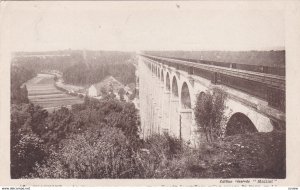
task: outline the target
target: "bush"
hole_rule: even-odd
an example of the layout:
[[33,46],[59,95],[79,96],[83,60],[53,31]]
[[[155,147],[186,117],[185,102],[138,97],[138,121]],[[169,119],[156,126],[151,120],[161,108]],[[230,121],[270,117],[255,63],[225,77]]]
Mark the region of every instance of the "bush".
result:
[[139,177],[146,178],[178,178],[182,176],[181,172],[182,166],[181,159],[181,155],[185,148],[185,146],[182,141],[176,138],[172,137],[167,134],[161,135],[155,134],[149,138],[144,142],[143,147],[138,153],[136,159],[141,171],[141,176]]
[[205,133],[207,142],[211,142],[220,137],[223,135],[223,131],[221,127],[221,122],[226,119],[224,113],[226,107],[225,105],[226,95],[224,91],[220,89],[216,88],[212,88],[212,93],[209,91],[205,92],[207,93],[202,93],[197,96],[197,100],[194,112],[195,114],[195,118],[199,131]]
[[22,136],[18,142],[13,146],[11,148],[11,178],[15,179],[25,177],[27,177],[28,174],[33,171],[34,166],[39,163],[41,163],[46,156],[45,147],[41,144],[43,144],[43,141],[36,135],[32,133],[29,133],[25,134],[20,136]]
[[[47,154],[46,148],[43,144],[44,141],[32,130],[35,128],[31,127],[39,120],[43,124],[44,118],[39,114],[42,113],[40,107],[35,106],[26,104],[22,104],[18,105],[12,105],[11,114],[11,141],[10,145],[11,157],[11,177],[12,179],[25,177],[31,172],[36,163],[41,163]],[[36,125],[41,127],[44,125]]]
[[[87,131],[83,134],[76,135],[63,141],[61,145],[61,148],[58,153],[53,155],[45,165],[39,166],[35,169],[36,172],[31,177],[54,178],[130,178],[134,178],[139,170],[136,167],[134,157],[128,141],[120,129],[104,127],[102,128],[94,128]],[[59,155],[58,158],[54,155]],[[54,167],[54,170],[50,169]]]

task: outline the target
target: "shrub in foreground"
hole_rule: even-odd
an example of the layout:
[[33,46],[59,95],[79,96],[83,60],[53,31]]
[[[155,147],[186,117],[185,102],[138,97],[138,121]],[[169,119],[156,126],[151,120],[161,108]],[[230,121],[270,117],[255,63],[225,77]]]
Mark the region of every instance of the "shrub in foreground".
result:
[[[139,154],[143,173],[143,178],[252,178],[256,177],[265,178],[285,178],[285,132],[281,131],[276,131],[268,133],[263,133],[241,134],[227,137],[223,140],[217,140],[211,143],[202,143],[197,149],[191,148],[171,137],[165,135],[161,136],[156,135],[148,139],[145,143],[145,149]],[[174,150],[169,147],[181,147]]]
[[133,153],[129,145],[129,142],[126,137],[120,129],[105,127],[101,128],[96,128],[89,130],[82,134],[74,136],[63,141],[61,145],[61,148],[57,154],[52,154],[52,157],[48,160],[46,164],[36,167],[32,177],[49,178],[134,178],[137,174],[138,169],[136,169],[136,165],[133,158],[134,158]]

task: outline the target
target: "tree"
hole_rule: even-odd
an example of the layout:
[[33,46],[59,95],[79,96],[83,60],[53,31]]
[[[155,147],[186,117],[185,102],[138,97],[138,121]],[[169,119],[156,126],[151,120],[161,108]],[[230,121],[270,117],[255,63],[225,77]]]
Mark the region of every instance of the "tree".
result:
[[13,103],[11,111],[11,140],[10,144],[11,150],[10,148],[11,154],[11,178],[15,179],[16,178],[20,178],[27,177],[28,174],[33,171],[33,167],[38,163],[41,163],[44,159],[46,157],[47,153],[46,149],[44,145],[44,141],[32,130],[33,121],[35,120],[31,112],[40,108],[32,108],[32,105],[25,104],[15,105]]
[[126,100],[124,98],[125,93],[126,93],[124,89],[122,88],[120,88],[118,92],[119,96],[120,96],[120,100],[122,101]]
[[12,66],[11,69],[11,103],[14,104],[27,103],[29,102],[28,97],[28,93],[27,88],[25,84],[23,85],[26,81],[32,78],[36,75],[33,71],[20,66]]
[[101,87],[100,90],[102,96],[106,96],[108,93],[106,88],[105,87]]
[[134,152],[131,149],[126,137],[120,129],[102,126],[102,129],[96,126],[88,130],[81,134],[74,135],[62,141],[61,149],[56,153],[52,154],[44,165],[38,165],[35,169],[36,172],[32,174],[32,177],[53,178],[108,178],[134,178],[140,171],[135,162]]
[[54,81],[57,81],[58,79],[57,75],[54,76]]
[[225,107],[226,93],[221,89],[217,88],[213,88],[210,93],[209,89],[206,93],[200,93],[197,97],[196,105],[194,111],[195,115],[195,119],[199,130],[200,131],[204,132],[206,137],[207,142],[211,142],[218,138],[222,136],[223,131],[221,127],[221,122],[226,119],[224,113],[226,106]]

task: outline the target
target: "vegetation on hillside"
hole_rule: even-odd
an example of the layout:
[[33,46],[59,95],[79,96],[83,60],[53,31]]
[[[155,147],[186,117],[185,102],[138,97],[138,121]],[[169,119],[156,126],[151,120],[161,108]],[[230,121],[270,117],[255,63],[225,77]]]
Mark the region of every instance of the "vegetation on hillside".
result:
[[[20,65],[24,67],[37,73],[46,70],[57,70],[63,73],[63,78],[66,83],[77,85],[88,85],[99,82],[106,77],[111,75],[121,82],[126,85],[131,83],[135,83],[135,71],[133,55],[131,52],[103,51],[93,51],[65,50],[67,51],[55,52],[42,52],[31,53],[36,56],[29,56],[32,54],[21,52],[15,54],[18,55],[12,61],[12,65]],[[43,55],[52,55],[45,57]]]
[[108,64],[102,63],[104,64],[91,65],[89,68],[87,65],[81,64],[74,65],[66,69],[65,70],[63,74],[63,78],[66,83],[68,83],[78,85],[88,85],[92,84],[97,83],[102,80],[108,76],[114,76],[118,81],[122,81],[122,83],[126,85],[127,84],[134,83],[135,81],[135,67],[130,63],[122,63],[112,64],[106,63]]
[[11,103],[28,103],[28,96],[27,98],[28,93],[27,90],[26,85],[22,86],[22,84],[26,82],[28,80],[36,76],[36,73],[34,71],[26,69],[24,66],[12,66],[11,69]]
[[63,108],[51,113],[31,104],[24,104],[12,105],[11,120],[12,137],[11,142],[11,178],[136,178],[239,178],[252,177],[285,178],[285,132],[276,130],[270,133],[262,133],[240,134],[223,138],[216,138],[212,141],[201,143],[198,148],[192,148],[184,142],[167,134],[160,135],[156,134],[144,140],[139,138],[139,117],[133,104],[119,101],[109,96],[101,101],[87,98],[83,104],[73,105],[71,110]]
[[[81,159],[78,154],[82,154],[82,159],[89,159],[90,154],[86,154],[90,147],[84,145],[84,140],[91,146],[104,146],[95,156],[99,158],[106,148],[107,150],[107,156],[111,158],[112,154],[116,154],[121,147],[120,155],[124,156],[123,147],[130,152],[132,148],[137,147],[139,143],[138,133],[139,129],[137,112],[133,104],[119,101],[115,99],[105,99],[101,101],[86,99],[84,104],[75,104],[72,110],[63,107],[57,111],[49,113],[37,106],[30,104],[21,104],[12,106],[11,117],[11,128],[12,132],[11,147],[12,155],[20,155],[20,159],[16,156],[11,161],[11,169],[12,178],[27,177],[31,174],[32,170],[38,165],[42,165],[50,162],[47,158],[52,159],[54,155],[59,154],[60,162],[64,162],[77,161],[73,158]],[[84,163],[90,167],[95,162],[88,162],[88,160],[78,160],[78,166]],[[75,141],[80,142],[76,149]],[[21,166],[27,167],[20,170]],[[97,172],[100,168],[94,168]],[[63,159],[68,159],[68,161],[63,161]],[[75,166],[69,167],[78,167],[74,162]],[[73,152],[81,149],[79,152]],[[122,146],[118,148],[118,144]],[[123,157],[119,159],[123,160]],[[101,158],[99,161],[103,161]]]

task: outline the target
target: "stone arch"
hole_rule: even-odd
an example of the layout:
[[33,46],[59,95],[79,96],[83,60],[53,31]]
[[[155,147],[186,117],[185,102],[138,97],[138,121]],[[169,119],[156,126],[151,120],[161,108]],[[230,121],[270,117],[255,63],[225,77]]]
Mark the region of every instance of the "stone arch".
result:
[[191,109],[191,96],[189,88],[186,82],[183,82],[181,89],[181,107],[185,109]]
[[170,86],[171,88],[170,83],[170,76],[168,72],[167,71],[166,78],[166,90],[169,91],[170,91]]
[[175,74],[172,77],[171,75],[172,82],[171,89],[171,93],[170,112],[170,130],[171,134],[175,136],[180,137],[180,109],[179,94],[178,83],[178,79]]
[[270,118],[260,113],[259,113],[253,109],[252,109],[246,105],[242,104],[239,102],[229,98],[227,98],[226,103],[227,110],[226,108],[225,113],[225,114],[228,119],[226,123],[224,123],[224,128],[225,128],[229,120],[233,115],[234,114],[238,112],[243,114],[249,118],[254,125],[258,132],[270,132],[272,131],[274,127],[271,122]]
[[157,74],[159,80],[161,76],[160,67],[158,67],[158,72],[157,70],[158,74],[158,76]]
[[225,136],[229,136],[239,134],[245,134],[257,132],[259,131],[257,129],[251,120],[248,116],[240,112],[236,112],[231,116],[226,125]]
[[179,97],[178,91],[179,92],[178,88],[178,84],[177,80],[175,76],[173,76],[172,83],[172,95],[175,97]]
[[151,71],[153,74],[153,64],[150,64]]
[[180,115],[179,133],[179,137],[185,141],[190,142],[192,133],[192,124],[193,116],[192,105],[191,94],[192,96],[188,82],[184,81],[183,82],[181,87],[180,96],[180,103],[179,103],[181,108]]

